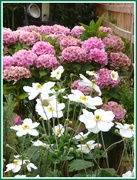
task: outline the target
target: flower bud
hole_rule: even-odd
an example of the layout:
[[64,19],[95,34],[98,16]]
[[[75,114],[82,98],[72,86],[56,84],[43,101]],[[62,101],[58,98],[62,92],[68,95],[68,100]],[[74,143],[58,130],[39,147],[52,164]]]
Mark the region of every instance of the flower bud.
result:
[[40,116],[39,121],[42,121],[44,119],[41,117]]
[[69,152],[73,152],[74,148],[72,147],[70,147],[69,150]]

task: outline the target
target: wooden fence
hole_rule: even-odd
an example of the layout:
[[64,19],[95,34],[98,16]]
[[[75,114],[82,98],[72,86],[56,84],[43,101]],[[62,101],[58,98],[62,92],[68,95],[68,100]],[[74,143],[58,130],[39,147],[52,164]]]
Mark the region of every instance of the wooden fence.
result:
[[135,3],[130,3],[126,2],[128,3],[96,3],[94,4],[95,10],[94,8],[95,13],[98,18],[103,14],[104,14],[105,18],[104,22],[103,20],[103,25],[109,27],[111,27],[114,32],[120,36],[124,38],[131,43],[131,56],[134,60],[133,54],[134,44],[134,15]]

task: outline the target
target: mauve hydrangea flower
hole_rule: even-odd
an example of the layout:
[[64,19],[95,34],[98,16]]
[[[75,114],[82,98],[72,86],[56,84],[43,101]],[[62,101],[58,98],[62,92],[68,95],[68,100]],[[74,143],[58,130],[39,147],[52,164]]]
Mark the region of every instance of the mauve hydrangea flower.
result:
[[38,32],[41,34],[50,34],[51,32],[51,26],[47,25],[41,25],[39,28]]
[[13,31],[9,28],[7,28],[3,27],[3,44],[9,45],[14,44],[18,41],[18,34],[15,32],[17,31]]
[[30,50],[28,51],[24,49],[17,51],[13,56],[14,62],[14,66],[21,66],[27,68],[28,68],[34,64],[34,60],[35,62],[37,58],[37,55]]
[[63,38],[60,42],[60,49],[62,50],[70,46],[80,46],[81,45],[81,41],[80,40],[70,36],[67,36]]
[[69,63],[72,62],[77,62],[82,63],[86,62],[87,58],[87,55],[85,49],[81,48],[78,46],[72,46],[65,48],[62,52],[62,53],[60,57],[59,57],[61,62]]
[[59,43],[60,43],[60,41],[67,37],[66,35],[62,34],[49,34],[44,36],[46,37],[44,38],[52,38],[50,39],[55,40],[56,38],[56,42]]
[[82,46],[86,51],[87,52],[92,51],[90,50],[96,48],[99,49],[104,49],[104,45],[101,39],[96,37],[92,37],[87,40],[83,41]]
[[100,69],[97,73],[98,77],[95,77],[96,83],[100,88],[103,88],[114,87],[118,85],[120,81],[120,77],[118,76],[116,79],[115,77],[113,78],[112,74],[114,74],[114,71],[106,69],[107,68],[104,68]]
[[117,36],[110,34],[106,34],[108,35],[104,38],[102,40],[105,46],[105,48],[109,53],[109,51],[112,52],[123,52],[124,50],[124,43],[119,36]]
[[41,55],[36,59],[35,64],[36,68],[46,68],[51,70],[55,69],[60,65],[56,58],[53,54],[44,54],[42,55]]
[[94,61],[102,65],[100,66],[103,67],[108,64],[108,58],[107,54],[104,49],[99,49],[96,48],[92,49],[89,53],[87,57],[89,62],[93,62]]
[[34,31],[31,32],[23,31],[22,32],[19,36],[19,40],[21,43],[29,46],[35,44],[36,42],[41,40],[41,35],[38,33]]
[[15,81],[15,82],[23,78],[30,78],[31,76],[31,72],[26,68],[18,66],[9,66],[11,67],[7,67],[3,72],[3,79],[9,82],[11,81]]
[[111,28],[110,27],[100,26],[99,29],[99,33],[103,32],[106,33],[112,34],[113,32]]
[[4,70],[8,67],[13,65],[14,64],[13,57],[11,56],[3,56],[3,70]]
[[114,101],[110,101],[108,102],[102,106],[102,109],[106,111],[112,111],[114,113],[115,117],[114,116],[115,121],[121,120],[124,119],[124,118],[126,114],[126,110],[122,107],[123,106]]
[[50,33],[57,34],[62,34],[69,35],[70,33],[70,29],[67,27],[61,26],[63,25],[53,24],[55,25],[51,26],[51,30]]
[[78,38],[82,35],[82,32],[86,29],[82,26],[80,26],[76,25],[76,27],[75,25],[71,31],[71,36],[74,36]]
[[71,86],[71,89],[74,89],[75,91],[75,89],[80,91],[85,95],[89,95],[90,91],[91,91],[91,87],[81,86],[80,87],[79,82],[81,82],[81,80],[77,80],[73,82]]
[[93,37],[89,38],[90,39],[84,41],[82,44],[82,48],[84,48],[86,50],[87,54],[87,58],[89,62],[95,61],[96,62],[100,63],[103,68],[106,64],[107,66],[108,60],[107,53],[105,52],[104,45],[101,39],[96,37]]
[[18,125],[22,123],[23,121],[20,116],[16,115],[14,118],[14,125]]
[[17,31],[18,30],[22,30],[30,32],[33,31],[38,31],[39,29],[39,27],[35,25],[30,25],[28,26],[18,27]]
[[55,55],[54,45],[53,47],[49,42],[39,41],[35,43],[32,48],[32,52],[33,52],[39,56],[43,54],[51,54]]
[[129,57],[125,54],[121,52],[117,52],[117,53],[112,52],[111,54],[110,52],[109,61],[110,65],[115,68],[123,67],[128,66],[132,65],[131,64],[131,59],[129,59]]

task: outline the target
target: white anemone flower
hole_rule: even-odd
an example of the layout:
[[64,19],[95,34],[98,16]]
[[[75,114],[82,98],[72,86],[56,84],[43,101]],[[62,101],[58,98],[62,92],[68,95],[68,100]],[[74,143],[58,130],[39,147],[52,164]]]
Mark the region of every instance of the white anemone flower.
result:
[[71,101],[78,102],[83,104],[87,107],[91,109],[96,109],[95,105],[96,106],[102,105],[102,99],[100,97],[96,97],[92,98],[91,96],[87,96],[82,93],[81,91],[77,90],[72,90],[70,91],[74,94],[69,94],[68,97],[70,100]]
[[49,76],[54,78],[55,76],[56,79],[60,79],[62,74],[64,71],[64,70],[63,66],[59,66],[59,67],[51,72],[51,76]]
[[134,170],[132,171],[128,170],[130,171],[128,171],[123,174],[122,173],[122,177],[128,177],[126,178],[130,177],[134,177]]
[[11,170],[12,171],[15,173],[19,171],[20,170],[23,163],[21,159],[14,159],[13,163],[10,163],[6,165],[7,169],[3,172],[7,172]]
[[33,146],[40,146],[48,148],[50,145],[47,144],[42,142],[43,141],[38,140],[34,142],[32,140]]
[[86,142],[86,144],[80,144],[76,146],[80,148],[79,149],[84,153],[87,154],[93,149],[97,146],[97,142],[96,144],[94,140],[89,140],[91,141]]
[[65,130],[64,126],[62,124],[58,124],[58,125],[53,127],[52,130],[53,130],[53,134],[54,134],[59,137],[62,136]]
[[10,129],[12,129],[16,131],[17,131],[16,134],[16,135],[20,137],[24,135],[29,134],[33,136],[37,136],[39,134],[37,130],[35,128],[41,123],[34,122],[34,124],[30,118],[25,118],[27,119],[24,119],[22,124],[20,125],[11,126]]
[[34,108],[36,108],[36,112],[38,112],[38,113],[44,120],[48,120],[54,117],[56,118],[60,118],[63,117],[63,112],[61,111],[65,108],[65,104],[64,103],[60,103],[56,101],[58,100],[54,99],[51,101],[49,102],[51,103],[44,105],[46,104],[42,103],[40,99],[35,100],[37,101],[36,107]]
[[31,100],[33,99],[41,93],[44,92],[48,93],[47,94],[52,92],[51,89],[55,84],[55,82],[48,82],[46,83],[45,83],[42,85],[38,83],[32,83],[32,87],[28,86],[24,86],[23,89],[26,93],[27,92],[29,96],[28,99]]
[[86,71],[86,75],[87,74],[91,76],[95,76],[97,79],[99,77],[97,73],[94,71]]
[[119,78],[118,72],[114,71],[112,71],[110,75],[111,77],[111,79],[116,80]]
[[13,177],[18,178],[23,178],[27,176],[25,175],[16,175]]
[[31,160],[23,160],[23,164],[26,164],[27,169],[30,173],[31,169],[31,168],[36,169],[38,168],[34,165],[34,164],[29,161]]
[[81,85],[79,86],[88,86],[92,88],[97,92],[99,93],[99,97],[101,95],[101,91],[99,86],[94,83],[96,82],[92,81],[91,81],[84,76],[85,75],[80,74],[80,78],[83,80],[77,84]]
[[114,124],[113,122],[112,122],[115,116],[112,111],[105,111],[101,109],[98,109],[94,111],[94,115],[93,113],[86,110],[87,109],[82,109],[83,113],[84,114],[80,115],[79,120],[84,123],[89,132],[98,133],[99,131],[108,132]]
[[91,132],[87,132],[85,135],[83,132],[81,132],[73,138],[77,139],[80,140],[80,141],[86,139],[90,133]]
[[134,137],[134,125],[132,124],[122,124],[118,122],[116,122],[116,128],[120,129],[119,130],[119,132],[121,136],[126,138],[130,138]]

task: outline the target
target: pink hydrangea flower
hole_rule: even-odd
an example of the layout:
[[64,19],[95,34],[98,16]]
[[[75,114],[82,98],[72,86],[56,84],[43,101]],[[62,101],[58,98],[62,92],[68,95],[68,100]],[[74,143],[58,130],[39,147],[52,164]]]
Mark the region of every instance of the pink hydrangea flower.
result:
[[29,46],[35,44],[36,42],[41,40],[41,35],[38,33],[34,31],[30,32],[24,31],[23,30],[21,34],[20,32],[19,39],[19,40],[21,43]]
[[90,91],[91,91],[91,87],[81,86],[80,87],[79,82],[81,82],[81,80],[77,80],[73,82],[71,86],[72,87],[70,88],[75,90],[76,89],[80,91],[85,95],[89,95]]
[[14,62],[14,66],[21,66],[27,68],[28,68],[34,64],[34,60],[35,62],[37,58],[37,55],[31,51],[30,50],[28,51],[24,49],[17,51],[13,56]]
[[43,54],[51,54],[55,55],[54,45],[53,47],[49,42],[39,41],[35,43],[32,48],[32,52],[33,52],[37,55],[39,56]]
[[11,67],[7,67],[3,72],[3,79],[9,82],[10,81],[15,81],[15,82],[23,78],[30,78],[31,76],[31,72],[27,69],[23,67],[15,66],[9,66]]
[[96,48],[92,49],[89,53],[87,57],[89,61],[90,62],[94,61],[102,65],[100,66],[103,67],[108,64],[108,58],[107,54],[104,49],[99,49]]
[[13,31],[9,28],[7,28],[3,27],[3,44],[9,45],[14,44],[18,41],[18,34],[15,32],[17,31]]
[[35,64],[36,68],[46,68],[51,70],[55,69],[60,65],[56,58],[53,54],[44,54],[42,55],[41,55],[36,59]]
[[23,121],[20,116],[16,115],[14,118],[14,125],[18,125],[22,123]]
[[3,59],[3,70],[4,70],[8,67],[13,65],[14,64],[13,57],[11,56],[4,56]]
[[71,36],[74,36],[78,38],[82,35],[82,32],[86,29],[82,26],[77,26],[79,25],[75,26],[74,26],[71,31]]
[[106,33],[112,34],[113,32],[111,28],[110,27],[100,26],[99,29],[99,33],[103,32]]
[[109,62],[112,67],[117,68],[126,66],[130,66],[131,64],[131,59],[129,59],[129,57],[125,54],[121,52],[116,53],[112,52],[111,51],[109,58]]
[[106,34],[108,35],[104,38],[102,40],[105,46],[105,49],[112,52],[123,52],[124,50],[124,43],[119,36],[117,36],[110,34]]
[[118,85],[120,81],[120,77],[119,76],[116,78],[112,78],[112,75],[113,71],[111,70],[105,69],[107,68],[104,68],[100,69],[97,73],[98,77],[95,77],[96,83],[100,88],[103,88],[114,87]]
[[112,111],[114,113],[115,117],[115,119],[114,117],[115,121],[121,120],[124,119],[124,118],[126,114],[126,110],[122,107],[123,106],[114,101],[110,101],[108,102],[102,106],[102,109],[106,111]]
[[41,25],[39,28],[40,35],[41,34],[50,34],[51,32],[51,26],[47,25]]
[[67,27],[61,26],[63,25],[53,24],[55,25],[51,26],[51,32],[49,33],[58,34],[62,34],[69,35],[70,33],[70,29]]
[[70,46],[80,46],[81,45],[81,41],[80,40],[75,38],[71,36],[67,36],[63,38],[62,39],[60,42],[60,46],[61,50],[62,50]]
[[105,67],[103,66],[107,65],[108,61],[107,53],[105,51],[104,45],[101,39],[96,37],[92,37],[90,38],[87,40],[86,40],[82,43],[82,47],[86,50],[87,54],[88,61],[90,62],[94,61],[99,63],[100,65],[101,63],[101,67]]
[[62,53],[60,57],[59,57],[61,62],[67,62],[65,63],[76,62],[82,63],[86,62],[87,56],[86,51],[84,49],[77,46],[71,46],[66,48],[62,51]]
[[18,27],[17,31],[18,30],[22,30],[30,32],[35,31],[37,32],[39,29],[39,27],[35,25],[30,25],[28,26]]

